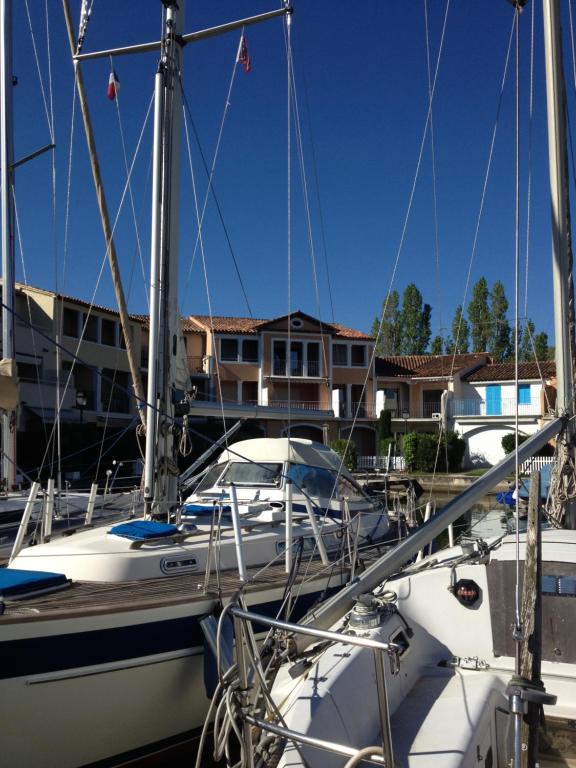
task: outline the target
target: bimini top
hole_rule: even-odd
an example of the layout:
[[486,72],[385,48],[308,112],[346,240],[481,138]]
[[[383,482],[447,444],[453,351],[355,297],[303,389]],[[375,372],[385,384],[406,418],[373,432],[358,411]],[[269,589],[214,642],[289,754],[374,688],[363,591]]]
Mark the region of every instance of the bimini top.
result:
[[347,476],[351,476],[346,468],[341,465],[341,457],[327,446],[307,439],[297,438],[255,438],[237,442],[231,445],[229,449],[224,450],[218,459],[218,463],[244,461],[260,463],[265,462],[282,462],[286,461],[338,471]]

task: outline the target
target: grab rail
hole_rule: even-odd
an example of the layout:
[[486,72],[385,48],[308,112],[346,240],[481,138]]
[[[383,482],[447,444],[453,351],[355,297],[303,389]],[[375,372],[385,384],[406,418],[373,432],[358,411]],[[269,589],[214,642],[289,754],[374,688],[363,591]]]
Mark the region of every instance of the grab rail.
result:
[[[273,628],[313,637],[318,639],[371,649],[373,654],[382,737],[382,748],[383,758],[372,755],[369,759],[390,766],[394,765],[389,709],[382,655],[385,651],[390,657],[392,673],[396,674],[399,668],[399,656],[401,649],[397,643],[379,641],[368,638],[305,626],[271,618],[235,607],[229,610],[233,617],[237,640],[236,644],[238,669],[242,671],[241,678],[244,712],[247,704],[247,670],[246,666],[243,622],[252,622]],[[244,715],[247,724],[257,725],[263,729],[284,737],[295,743],[305,744],[337,753],[346,756],[353,757],[359,754],[359,750],[341,745],[316,739],[294,732],[287,728],[261,720],[249,715]],[[251,734],[246,726],[244,734],[244,747],[252,749]],[[375,752],[380,749],[375,747]]]

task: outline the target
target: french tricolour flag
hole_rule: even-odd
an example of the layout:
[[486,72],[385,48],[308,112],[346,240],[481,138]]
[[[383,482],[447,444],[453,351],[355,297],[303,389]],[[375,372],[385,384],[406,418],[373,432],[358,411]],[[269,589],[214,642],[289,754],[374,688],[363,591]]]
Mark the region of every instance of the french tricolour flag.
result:
[[111,71],[109,78],[107,93],[108,99],[115,100],[116,97],[120,88],[120,83],[115,71]]

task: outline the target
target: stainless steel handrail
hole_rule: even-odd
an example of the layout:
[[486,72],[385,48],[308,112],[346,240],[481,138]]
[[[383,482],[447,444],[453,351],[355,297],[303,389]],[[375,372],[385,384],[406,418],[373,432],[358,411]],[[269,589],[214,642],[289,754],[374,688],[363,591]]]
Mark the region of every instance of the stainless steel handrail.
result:
[[[243,670],[243,707],[246,707],[246,684],[247,676],[244,658],[240,659],[244,655],[243,642],[238,639],[242,637],[242,621],[252,622],[293,633],[311,636],[323,640],[371,649],[374,657],[374,661],[382,738],[383,759],[374,755],[369,759],[393,767],[394,762],[389,710],[385,676],[381,653],[386,652],[393,660],[392,669],[394,673],[398,670],[400,647],[397,643],[387,643],[364,637],[319,629],[270,618],[235,607],[230,609],[236,628],[237,663]],[[306,736],[245,714],[246,723],[255,724],[266,730],[291,740],[296,744],[305,744],[351,757],[358,755],[358,750]],[[251,743],[245,728],[244,738],[248,753],[251,748]]]

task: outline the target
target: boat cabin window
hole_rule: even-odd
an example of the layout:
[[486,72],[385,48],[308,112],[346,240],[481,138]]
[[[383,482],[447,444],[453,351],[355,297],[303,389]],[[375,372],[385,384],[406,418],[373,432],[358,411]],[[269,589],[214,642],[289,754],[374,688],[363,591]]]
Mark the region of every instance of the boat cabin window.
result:
[[228,485],[232,483],[240,485],[253,486],[268,486],[279,487],[282,479],[282,463],[264,463],[232,462],[228,466],[224,474],[219,482],[219,485]]
[[326,498],[331,498],[334,494],[334,488],[336,481],[336,474],[332,471],[325,469],[302,464],[290,464],[287,475],[293,482],[298,490],[302,490],[311,496]]
[[226,466],[225,462],[213,465],[204,476],[196,487],[195,492],[198,493],[214,487],[222,474]]

